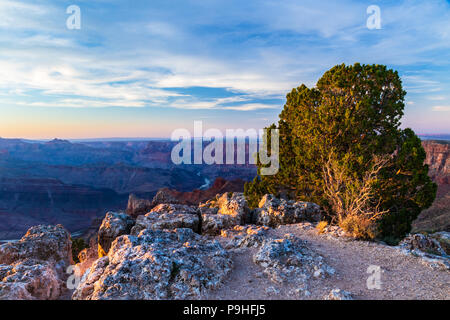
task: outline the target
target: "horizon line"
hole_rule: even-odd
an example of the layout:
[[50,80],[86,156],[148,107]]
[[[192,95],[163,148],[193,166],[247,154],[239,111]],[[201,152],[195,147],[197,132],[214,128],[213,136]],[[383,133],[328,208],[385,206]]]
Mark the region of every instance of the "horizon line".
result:
[[[11,138],[5,138],[0,136],[0,140],[17,140],[37,142],[48,142],[56,140],[63,140],[71,142],[85,142],[108,141],[112,142],[116,141],[118,142],[121,141],[137,141],[158,140],[167,140],[172,141],[171,137],[103,137],[81,138],[57,138],[59,137],[51,138],[17,138],[19,137]],[[416,133],[417,136],[421,137],[440,137],[444,136],[450,139],[450,133]],[[195,139],[199,137],[191,137]]]

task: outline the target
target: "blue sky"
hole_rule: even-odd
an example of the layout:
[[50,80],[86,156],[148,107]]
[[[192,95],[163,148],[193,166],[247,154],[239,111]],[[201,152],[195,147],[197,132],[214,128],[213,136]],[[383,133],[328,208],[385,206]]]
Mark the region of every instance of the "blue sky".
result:
[[[403,126],[412,128],[419,133],[450,133],[450,5],[448,1],[254,1],[160,0],[142,1],[132,0],[46,1],[0,0],[0,136],[34,138],[145,137],[168,137],[175,128],[192,129],[194,120],[202,120],[204,128],[261,128],[275,121],[284,104],[286,92],[303,83],[311,87],[325,71],[337,64],[372,63],[384,64],[399,71],[408,94]],[[81,30],[69,30],[66,26],[66,7],[74,4],[81,8]],[[370,30],[365,26],[369,16],[366,11],[368,5],[378,5],[381,10],[381,29]]]

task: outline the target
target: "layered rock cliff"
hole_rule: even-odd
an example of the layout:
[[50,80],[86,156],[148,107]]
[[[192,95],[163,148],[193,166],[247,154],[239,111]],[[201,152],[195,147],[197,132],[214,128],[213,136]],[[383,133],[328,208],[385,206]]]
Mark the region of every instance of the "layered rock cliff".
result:
[[429,167],[429,174],[432,179],[439,185],[450,185],[450,142],[440,141],[423,141],[422,144],[426,152],[427,156],[425,162]]
[[422,144],[427,154],[425,163],[429,165],[429,176],[436,182],[438,186],[436,198],[432,206],[428,209],[422,212],[413,224],[413,231],[450,231],[450,142],[442,141],[423,141]]

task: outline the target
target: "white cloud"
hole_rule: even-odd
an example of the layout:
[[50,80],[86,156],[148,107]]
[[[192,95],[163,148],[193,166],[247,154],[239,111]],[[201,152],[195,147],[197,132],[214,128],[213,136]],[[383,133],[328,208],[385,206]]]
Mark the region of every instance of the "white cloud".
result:
[[438,96],[430,96],[426,97],[427,99],[435,101],[441,101],[449,99],[445,96],[440,95]]
[[450,111],[450,106],[435,106],[431,109],[434,111],[441,111],[446,112]]
[[229,110],[246,111],[250,111],[264,109],[276,109],[281,107],[279,105],[275,105],[258,103],[248,103],[250,104],[245,104],[234,106],[228,106],[223,108]]

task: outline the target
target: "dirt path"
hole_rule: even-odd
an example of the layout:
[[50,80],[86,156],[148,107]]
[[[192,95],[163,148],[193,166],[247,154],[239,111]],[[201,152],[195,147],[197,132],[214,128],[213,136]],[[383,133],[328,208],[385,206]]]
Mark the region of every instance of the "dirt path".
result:
[[[262,268],[253,263],[252,257],[256,249],[240,249],[233,253],[235,267],[227,282],[220,288],[207,294],[206,299],[321,299],[333,289],[338,288],[350,292],[355,299],[441,299],[450,300],[450,271],[435,270],[421,263],[420,258],[408,255],[403,255],[398,249],[380,244],[360,241],[347,241],[327,235],[318,235],[316,230],[303,230],[297,225],[289,225],[270,230],[269,237],[280,238],[287,233],[291,233],[308,243],[309,247],[324,257],[326,264],[335,269],[336,273],[324,279],[310,278],[308,292],[301,291],[297,294],[294,294],[296,288],[289,285],[279,285],[271,282],[261,274]],[[370,274],[366,271],[371,265],[380,267],[382,271],[381,276],[381,289],[368,290],[366,282]]]

